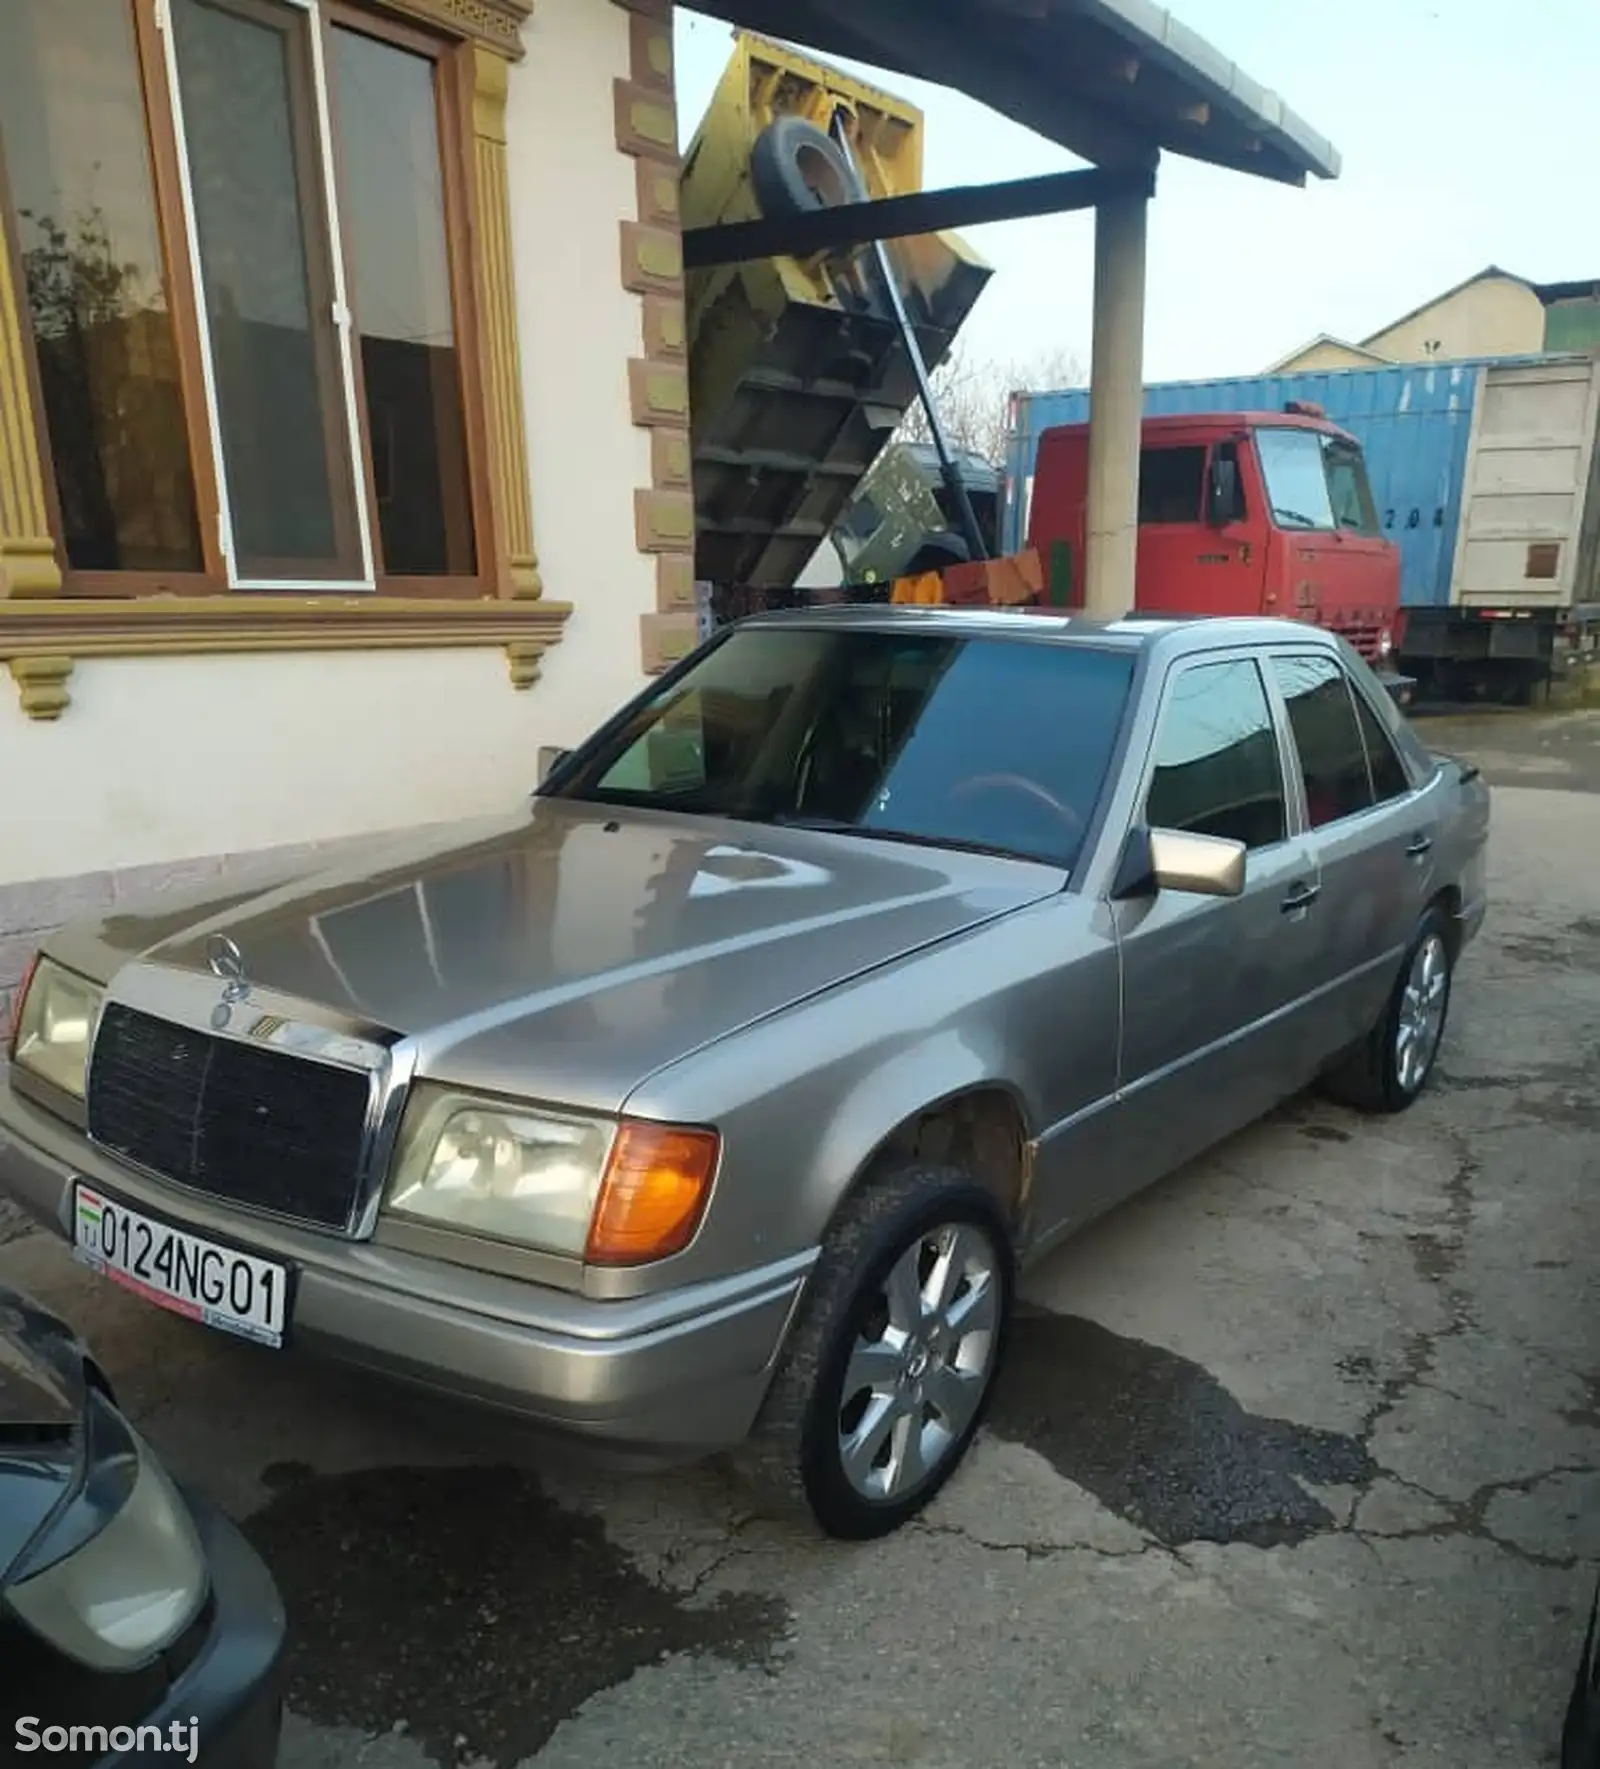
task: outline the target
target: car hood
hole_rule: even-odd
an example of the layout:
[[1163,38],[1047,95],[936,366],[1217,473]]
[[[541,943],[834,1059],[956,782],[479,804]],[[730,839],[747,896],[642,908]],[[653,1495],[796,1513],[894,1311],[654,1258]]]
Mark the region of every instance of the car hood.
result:
[[146,916],[119,914],[51,942],[54,954],[105,981],[130,960],[205,975],[215,935],[233,941],[252,985],[418,1041],[423,1075],[611,1111],[659,1066],[861,973],[1060,890],[1065,874],[1046,865],[828,834],[539,798],[516,816],[359,847],[330,869],[299,874],[243,898],[236,888]]
[[63,1324],[11,1290],[0,1285],[0,1586],[8,1569],[71,1490],[75,1479],[76,1449],[86,1398],[85,1359],[82,1347]]

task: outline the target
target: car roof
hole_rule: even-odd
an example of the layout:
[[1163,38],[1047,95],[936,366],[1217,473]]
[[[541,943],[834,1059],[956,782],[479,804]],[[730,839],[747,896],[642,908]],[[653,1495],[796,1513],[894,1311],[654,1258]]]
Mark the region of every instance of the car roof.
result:
[[1287,618],[1194,615],[1138,611],[1114,620],[1033,610],[927,605],[838,604],[756,613],[737,623],[741,627],[833,629],[844,628],[867,632],[914,632],[1138,652],[1158,650],[1165,654],[1188,654],[1230,645],[1281,645],[1289,641],[1337,651],[1337,640],[1324,629]]

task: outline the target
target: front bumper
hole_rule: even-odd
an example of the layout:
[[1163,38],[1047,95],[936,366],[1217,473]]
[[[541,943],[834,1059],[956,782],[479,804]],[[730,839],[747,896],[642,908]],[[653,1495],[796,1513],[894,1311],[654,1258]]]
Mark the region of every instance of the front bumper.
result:
[[298,1275],[289,1334],[293,1344],[395,1379],[622,1451],[677,1458],[733,1447],[747,1435],[766,1392],[778,1350],[816,1253],[812,1252],[725,1279],[635,1299],[603,1302],[362,1242],[354,1242],[273,1222],[155,1181],[110,1159],[76,1130],[25,1100],[0,1079],[0,1188],[41,1224],[69,1240],[72,1181],[81,1177],[162,1220],[291,1266]]

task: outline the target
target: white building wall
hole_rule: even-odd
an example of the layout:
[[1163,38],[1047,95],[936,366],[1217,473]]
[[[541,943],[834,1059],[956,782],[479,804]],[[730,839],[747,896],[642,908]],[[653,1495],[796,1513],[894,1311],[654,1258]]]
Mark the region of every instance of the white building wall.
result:
[[511,200],[536,542],[546,595],[575,604],[562,644],[546,659],[544,679],[534,691],[566,742],[643,685],[639,618],[655,610],[655,564],[637,551],[633,491],[652,482],[649,435],[632,424],[627,364],[643,354],[642,302],[622,286],[621,221],[637,214],[636,161],[617,150],[614,81],[630,75],[629,11],[601,0],[540,0],[525,31],[527,58],[512,71],[507,118]]
[[[95,875],[97,901],[117,873],[472,815],[514,802],[534,784],[540,743],[574,743],[643,683],[638,617],[654,608],[654,565],[636,549],[633,488],[650,482],[649,438],[632,424],[626,363],[642,353],[640,299],[622,289],[620,222],[636,213],[635,163],[617,150],[612,83],[629,72],[628,12],[596,0],[542,0],[526,28],[527,58],[511,70],[508,112],[511,206],[536,544],[547,596],[575,609],[531,690],[514,691],[502,649],[255,654],[79,661],[70,682],[72,702],[58,723],[29,722],[0,676],[0,944],[20,927],[6,916],[6,887]],[[49,893],[27,892],[33,926]]]

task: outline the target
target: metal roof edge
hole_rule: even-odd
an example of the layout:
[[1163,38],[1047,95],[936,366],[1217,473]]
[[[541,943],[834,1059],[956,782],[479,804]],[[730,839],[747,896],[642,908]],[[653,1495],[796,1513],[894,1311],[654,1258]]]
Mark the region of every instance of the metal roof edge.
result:
[[1325,179],[1336,179],[1342,170],[1342,157],[1330,141],[1286,105],[1279,95],[1248,76],[1237,63],[1153,0],[1078,0],[1078,9],[1087,17],[1095,17],[1138,49],[1161,58],[1170,70],[1230,109],[1234,115],[1277,145],[1305,171]]

